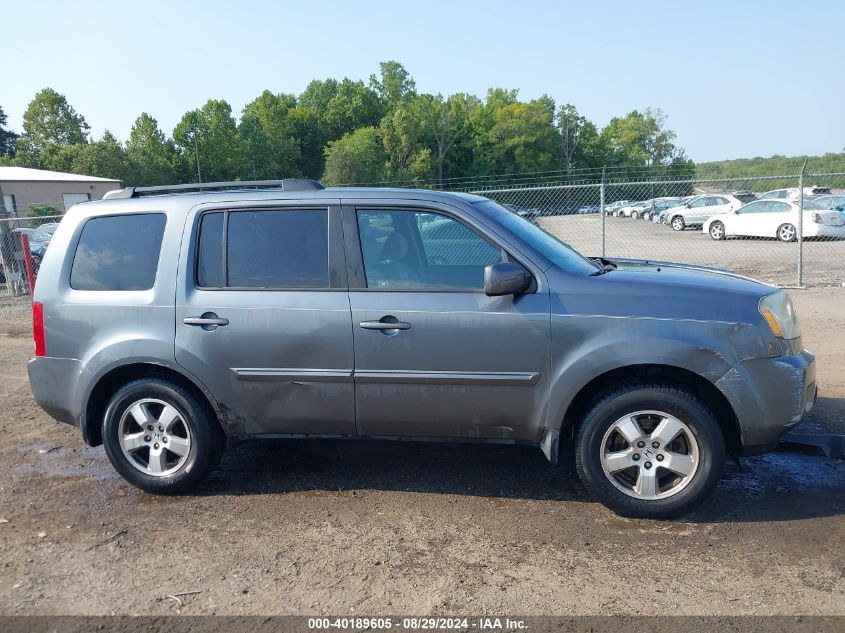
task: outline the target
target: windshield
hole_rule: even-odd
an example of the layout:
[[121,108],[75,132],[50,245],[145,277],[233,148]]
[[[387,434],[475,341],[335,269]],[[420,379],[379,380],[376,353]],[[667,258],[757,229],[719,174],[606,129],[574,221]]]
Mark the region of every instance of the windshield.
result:
[[538,226],[509,211],[499,204],[489,200],[484,200],[473,204],[494,218],[502,225],[537,251],[558,267],[569,273],[588,275],[595,273],[600,267],[590,261],[564,242],[555,237]]

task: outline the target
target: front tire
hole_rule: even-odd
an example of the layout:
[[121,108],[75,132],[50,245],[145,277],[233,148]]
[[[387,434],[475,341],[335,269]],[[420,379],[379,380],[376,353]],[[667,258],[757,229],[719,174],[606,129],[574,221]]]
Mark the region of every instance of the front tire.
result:
[[726,456],[724,437],[712,412],[689,391],[662,384],[622,386],[608,392],[593,405],[579,428],[576,439],[576,468],[583,483],[605,505],[618,514],[629,517],[658,519],[674,517],[688,512],[703,502],[716,486],[723,472]]
[[671,227],[676,231],[683,231],[686,225],[683,217],[679,216],[675,216],[671,221]]
[[639,219],[639,213],[636,211],[632,211],[630,218],[634,220]]
[[188,490],[205,478],[218,464],[225,446],[225,436],[211,409],[178,384],[160,378],[145,378],[133,381],[120,388],[111,399],[105,413],[102,436],[106,452],[113,466],[123,478],[136,487],[151,493],[176,493]]
[[709,232],[710,236],[713,240],[720,241],[725,239],[725,228],[722,222],[718,221],[714,221],[709,228]]

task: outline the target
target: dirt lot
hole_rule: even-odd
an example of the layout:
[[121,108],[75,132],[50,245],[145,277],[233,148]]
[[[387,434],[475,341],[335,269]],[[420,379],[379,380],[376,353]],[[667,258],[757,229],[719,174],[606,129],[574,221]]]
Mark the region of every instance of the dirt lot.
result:
[[[729,269],[770,283],[795,285],[797,276],[798,243],[783,243],[773,239],[736,238],[717,242],[697,229],[688,229],[679,233],[664,225],[656,225],[649,221],[609,217],[606,220],[606,252],[609,257],[623,257],[670,261],[681,261]],[[845,240],[832,241],[808,240],[804,244],[804,284],[816,286],[842,286],[845,282]],[[601,255],[601,215],[581,215],[555,216],[540,219],[540,224],[589,257]]]
[[[742,472],[731,464],[715,494],[703,509],[676,523],[619,519],[587,496],[569,466],[551,468],[535,448],[295,441],[239,444],[229,450],[219,470],[194,497],[154,497],[135,490],[114,475],[101,449],[84,449],[76,430],[53,422],[32,402],[24,369],[31,347],[27,301],[0,304],[0,435],[0,614],[439,614],[845,614],[845,463],[813,455],[786,452],[745,460]],[[793,291],[804,324],[806,345],[818,353],[821,400],[814,414],[841,421],[845,415],[845,288]],[[196,591],[176,599],[165,596]]]

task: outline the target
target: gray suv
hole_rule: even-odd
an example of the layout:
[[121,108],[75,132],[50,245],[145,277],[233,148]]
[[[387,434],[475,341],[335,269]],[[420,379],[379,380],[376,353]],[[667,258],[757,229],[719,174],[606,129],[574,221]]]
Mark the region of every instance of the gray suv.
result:
[[313,180],[290,180],[123,189],[103,200],[73,206],[57,228],[40,270],[33,302],[35,354],[28,367],[35,400],[55,419],[79,427],[85,443],[104,446],[115,469],[131,483],[149,492],[178,492],[194,486],[216,466],[229,436],[457,440],[535,445],[554,463],[562,443],[573,444],[578,474],[597,498],[621,515],[664,518],[688,511],[705,498],[719,480],[727,456],[765,452],[814,405],[816,391],[814,358],[802,345],[796,314],[785,291],[723,271],[663,262],[589,259],[494,201],[468,194],[398,189],[326,188]]

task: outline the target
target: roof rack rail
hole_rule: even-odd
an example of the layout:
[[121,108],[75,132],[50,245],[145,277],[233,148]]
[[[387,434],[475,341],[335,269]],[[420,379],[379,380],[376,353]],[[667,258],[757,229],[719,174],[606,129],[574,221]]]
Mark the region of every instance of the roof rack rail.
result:
[[103,197],[107,199],[137,198],[147,196],[213,191],[237,190],[246,189],[279,189],[283,191],[313,191],[325,189],[324,185],[315,180],[298,178],[288,178],[277,180],[235,181],[181,184],[144,187],[129,187],[108,192]]

